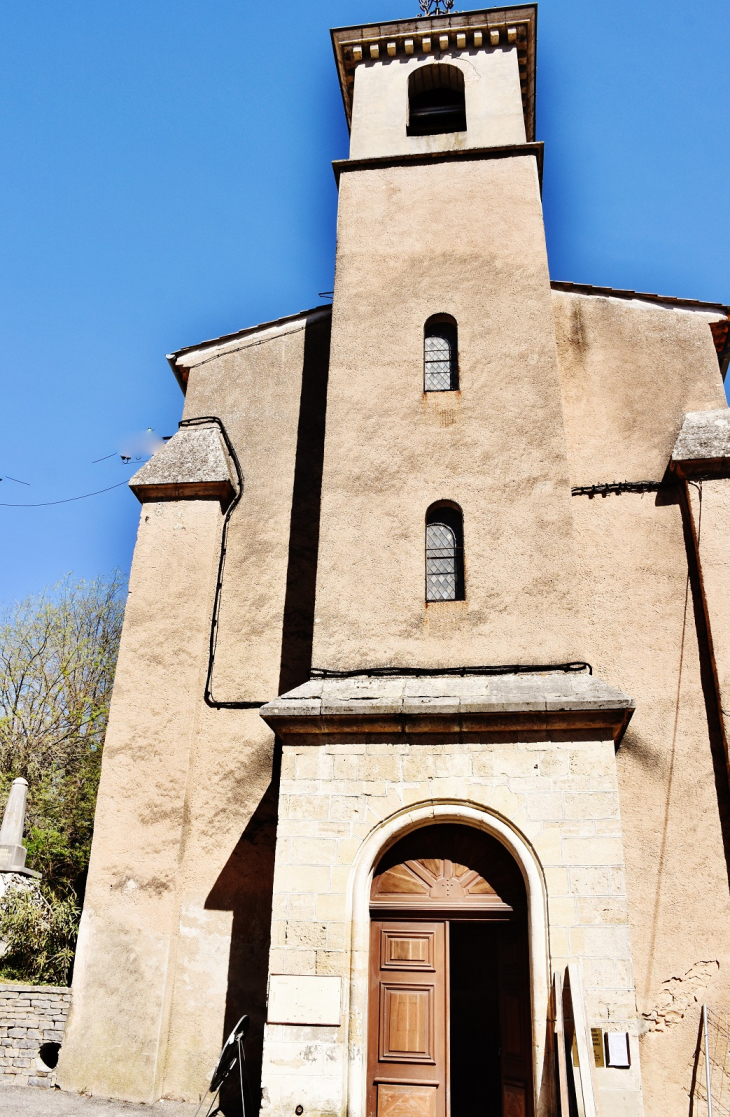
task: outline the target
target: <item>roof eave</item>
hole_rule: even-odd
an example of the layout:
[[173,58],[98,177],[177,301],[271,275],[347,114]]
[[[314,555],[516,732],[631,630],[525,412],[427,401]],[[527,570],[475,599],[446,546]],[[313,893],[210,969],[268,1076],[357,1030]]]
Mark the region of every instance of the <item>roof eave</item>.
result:
[[406,19],[333,28],[330,32],[348,129],[351,125],[352,104],[348,68],[343,49],[344,45],[352,41],[345,36],[357,35],[365,41],[402,36],[413,28],[413,34],[421,34],[428,29],[435,31],[457,30],[464,27],[476,29],[479,22],[490,28],[505,27],[513,21],[524,23],[524,13],[529,13],[526,43],[527,59],[526,87],[523,96],[527,141],[532,142],[535,138],[535,103],[537,24],[537,3],[512,5],[496,8],[477,9],[444,15]]
[[[637,301],[653,304],[667,310],[683,310],[711,314],[730,322],[730,306],[719,303],[714,303],[625,289],[617,289],[593,285],[553,280],[550,285],[553,290],[565,293],[600,298],[615,298],[627,301]],[[721,374],[724,380],[730,361],[730,329],[727,324],[711,322],[710,326],[719,362]]]
[[252,336],[259,332],[284,326],[292,322],[314,315],[324,315],[331,312],[331,305],[326,304],[305,310],[274,320],[258,324],[218,337],[187,346],[166,355],[167,360],[183,393],[186,394],[187,382],[187,371],[184,365],[178,364],[179,358],[189,353],[196,353],[211,348],[219,347],[247,336]]

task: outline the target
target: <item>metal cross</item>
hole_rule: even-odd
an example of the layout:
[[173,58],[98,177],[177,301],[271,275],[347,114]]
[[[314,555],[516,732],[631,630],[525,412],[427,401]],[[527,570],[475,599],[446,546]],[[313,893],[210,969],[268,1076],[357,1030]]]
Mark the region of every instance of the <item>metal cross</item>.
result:
[[446,14],[451,11],[454,5],[454,0],[419,0],[419,6],[424,15],[432,15],[436,16]]

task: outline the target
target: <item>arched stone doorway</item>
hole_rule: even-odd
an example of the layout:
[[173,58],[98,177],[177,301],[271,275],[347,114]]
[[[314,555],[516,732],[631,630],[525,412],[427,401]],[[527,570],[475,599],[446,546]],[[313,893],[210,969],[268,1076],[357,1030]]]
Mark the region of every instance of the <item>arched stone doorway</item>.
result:
[[477,1112],[489,1117],[531,1117],[533,1109],[530,985],[526,891],[518,865],[500,842],[481,830],[456,824],[439,824],[412,831],[390,848],[375,868],[370,897],[371,932],[368,1044],[368,1117],[470,1117]]

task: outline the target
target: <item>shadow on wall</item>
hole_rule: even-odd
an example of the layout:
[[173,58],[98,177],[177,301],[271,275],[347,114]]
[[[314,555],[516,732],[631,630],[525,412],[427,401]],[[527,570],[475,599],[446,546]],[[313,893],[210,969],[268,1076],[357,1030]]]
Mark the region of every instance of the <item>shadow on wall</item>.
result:
[[[223,1036],[221,1046],[241,1016],[248,1013],[251,1023],[245,1046],[246,1063],[254,1114],[258,1112],[260,1094],[263,1030],[265,1015],[273,881],[279,786],[279,751],[277,747],[274,777],[206,900],[205,909],[233,912]],[[220,1105],[226,1117],[239,1117],[241,1112],[239,1079],[237,1069],[222,1088]]]
[[[233,913],[223,1043],[242,1014],[249,1014],[251,1021],[245,1052],[253,1115],[259,1110],[263,1035],[266,1004],[275,851],[279,794],[280,746],[277,741],[274,756],[272,781],[206,900],[205,908]],[[279,682],[279,694],[308,681],[311,667],[325,425],[331,318],[327,316],[306,325],[292,505]],[[239,1117],[241,1111],[239,1078],[236,1069],[222,1089],[220,1104],[225,1117]]]
[[305,334],[302,383],[290,528],[290,541],[283,625],[279,693],[285,693],[309,680],[311,666],[325,432],[327,383],[331,324],[331,317],[327,316],[307,325]]
[[[714,658],[704,605],[704,600],[691,521],[691,516],[686,497],[680,488],[679,502],[688,564],[688,575],[693,614],[700,659],[700,675],[707,721],[709,743],[712,760],[718,808],[728,880],[730,884],[730,787],[721,712],[721,702],[714,667]],[[657,505],[663,503],[661,491],[657,496]]]

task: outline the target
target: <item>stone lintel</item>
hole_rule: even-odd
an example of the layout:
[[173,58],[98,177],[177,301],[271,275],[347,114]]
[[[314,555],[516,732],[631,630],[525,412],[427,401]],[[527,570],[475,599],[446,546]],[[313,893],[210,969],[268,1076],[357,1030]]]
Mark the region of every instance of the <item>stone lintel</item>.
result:
[[673,472],[681,478],[710,477],[730,477],[730,407],[720,409],[687,413],[673,450],[670,465]]
[[212,424],[208,426],[182,427],[129,481],[129,486],[141,502],[184,500],[219,500],[225,507],[236,493],[235,471],[218,428]]
[[545,674],[485,676],[358,677],[345,679],[315,679],[261,707],[261,717],[280,735],[349,733],[456,734],[479,731],[492,733],[582,729],[609,732],[619,742],[634,711],[633,699],[589,675]]

